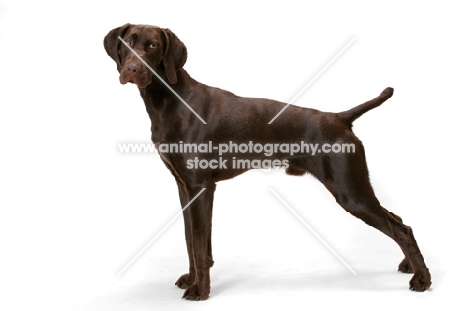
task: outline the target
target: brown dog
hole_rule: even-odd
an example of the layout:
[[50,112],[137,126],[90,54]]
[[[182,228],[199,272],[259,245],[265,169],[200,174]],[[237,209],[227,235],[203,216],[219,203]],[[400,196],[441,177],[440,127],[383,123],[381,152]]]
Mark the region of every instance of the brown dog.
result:
[[[375,196],[369,180],[363,145],[351,130],[352,122],[369,110],[378,106],[393,95],[393,89],[387,88],[378,97],[347,111],[338,113],[327,113],[291,105],[272,123],[268,124],[286,104],[271,100],[239,97],[227,91],[207,86],[196,81],[183,69],[187,56],[186,47],[171,30],[157,27],[127,24],[110,31],[104,40],[105,51],[116,62],[122,84],[129,82],[137,84],[151,121],[152,142],[157,146],[162,159],[175,178],[178,186],[181,205],[185,206],[205,188],[184,212],[185,233],[190,265],[189,272],[178,279],[175,285],[185,289],[184,298],[191,300],[204,300],[210,296],[210,268],[213,264],[211,244],[212,208],[214,192],[218,181],[229,179],[259,165],[282,166],[289,175],[312,174],[322,182],[345,210],[392,238],[401,248],[405,256],[397,270],[414,274],[410,282],[410,290],[423,291],[431,286],[431,277],[410,227],[403,224],[401,218],[382,207]],[[312,155],[306,146],[332,146],[336,144],[354,146],[352,152],[319,152]],[[162,83],[129,48],[130,46],[167,84]],[[196,144],[212,144],[211,152],[196,148]],[[303,149],[292,152],[282,147],[300,144]],[[193,109],[194,113],[166,86],[168,85]],[[182,152],[182,143],[191,144],[189,153]],[[167,146],[181,146],[178,151],[168,152]],[[264,147],[265,151],[267,144],[272,152],[258,152],[256,148]]]

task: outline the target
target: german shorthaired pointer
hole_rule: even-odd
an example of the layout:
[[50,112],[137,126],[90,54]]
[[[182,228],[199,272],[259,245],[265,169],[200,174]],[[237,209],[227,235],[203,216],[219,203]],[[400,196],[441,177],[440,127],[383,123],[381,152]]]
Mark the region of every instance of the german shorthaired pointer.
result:
[[[380,105],[392,96],[393,88],[387,88],[377,97],[347,111],[336,113],[323,112],[291,105],[273,123],[267,124],[285,107],[284,103],[267,99],[239,97],[227,91],[202,84],[193,79],[183,68],[187,58],[186,47],[171,30],[152,26],[127,24],[110,31],[104,39],[106,53],[116,62],[121,84],[134,83],[138,87],[151,122],[151,140],[158,148],[161,158],[176,180],[182,207],[186,206],[195,196],[200,195],[184,210],[185,234],[189,260],[189,272],[178,279],[176,285],[186,290],[182,297],[191,300],[206,300],[210,295],[210,269],[213,264],[211,238],[213,198],[217,182],[235,177],[252,168],[248,165],[235,165],[237,159],[259,163],[273,164],[286,168],[286,174],[298,176],[310,173],[323,183],[345,210],[392,238],[401,248],[405,256],[398,267],[398,271],[415,274],[410,281],[410,290],[423,291],[431,286],[431,277],[410,227],[403,224],[402,219],[381,206],[370,185],[363,144],[352,132],[352,123],[364,113]],[[191,153],[177,152],[161,152],[161,147],[182,142],[192,144],[204,144],[238,146],[259,146],[300,143],[324,146],[336,143],[355,146],[353,152],[342,153],[322,152],[311,155],[310,151],[284,152],[275,148],[274,152],[260,153],[250,148],[244,152],[231,148],[221,155],[229,161],[221,161],[219,152],[205,152],[193,149]],[[194,111],[189,110],[185,103],[189,104]],[[145,61],[152,70],[140,61]]]

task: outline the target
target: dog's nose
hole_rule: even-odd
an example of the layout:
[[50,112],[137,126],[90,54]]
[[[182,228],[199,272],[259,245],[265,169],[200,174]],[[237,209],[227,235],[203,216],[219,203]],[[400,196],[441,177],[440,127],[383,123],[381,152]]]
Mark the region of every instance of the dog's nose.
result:
[[130,62],[132,63],[127,64],[126,69],[129,73],[134,74],[136,74],[142,70],[142,64],[140,63],[134,62]]

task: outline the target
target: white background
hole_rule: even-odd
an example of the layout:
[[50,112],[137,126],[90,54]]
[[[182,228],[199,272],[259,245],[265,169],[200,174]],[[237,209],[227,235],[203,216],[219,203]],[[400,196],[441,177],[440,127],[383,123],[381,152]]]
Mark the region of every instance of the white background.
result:
[[[466,142],[467,70],[466,11],[461,1],[446,1],[440,6],[428,1],[327,1],[327,5],[309,1],[254,2],[154,1],[0,1],[0,303],[3,310],[226,310],[259,308],[332,309],[347,307],[364,310],[385,310],[394,308],[436,310],[451,302],[467,305],[463,297],[466,277]],[[409,276],[395,272],[402,255],[394,242],[343,211],[319,182],[310,176],[290,177],[281,172],[265,173],[257,170],[218,184],[214,208],[212,289],[209,301],[196,303],[180,300],[183,292],[172,284],[187,270],[188,262],[185,249],[182,218],[175,221],[119,278],[116,273],[180,210],[175,182],[157,155],[122,155],[116,150],[119,142],[150,142],[149,120],[135,85],[120,86],[115,64],[105,53],[102,42],[108,31],[127,22],[156,25],[172,29],[188,48],[189,56],[185,68],[196,80],[246,96],[271,98],[287,102],[354,36],[356,41],[313,83],[294,104],[329,111],[343,111],[376,96],[387,86],[395,87],[394,97],[356,122],[353,130],[365,145],[372,182],[381,203],[411,226],[433,276],[433,287],[425,294],[408,291]],[[354,277],[267,189],[273,188],[358,273]]]

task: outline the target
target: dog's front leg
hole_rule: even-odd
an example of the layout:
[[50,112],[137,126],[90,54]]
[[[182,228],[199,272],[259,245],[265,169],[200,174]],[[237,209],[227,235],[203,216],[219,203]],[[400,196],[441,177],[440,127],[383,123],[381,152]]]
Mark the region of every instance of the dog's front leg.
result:
[[[175,285],[182,289],[186,289],[195,282],[195,278],[196,274],[193,254],[192,241],[192,230],[190,214],[190,209],[188,208],[183,212],[185,231],[185,237],[189,262],[189,273],[183,275],[176,281]],[[191,201],[184,186],[180,181],[178,184],[179,195],[181,206],[184,207]]]
[[211,241],[212,213],[212,208],[215,185],[213,182],[202,186],[186,186],[180,185],[179,190],[182,206],[186,205],[204,188],[206,188],[184,211],[185,230],[187,247],[190,265],[188,274],[182,275],[176,283],[179,287],[187,289],[182,297],[189,300],[204,300],[208,298],[210,291],[210,275],[209,270],[213,265]]

